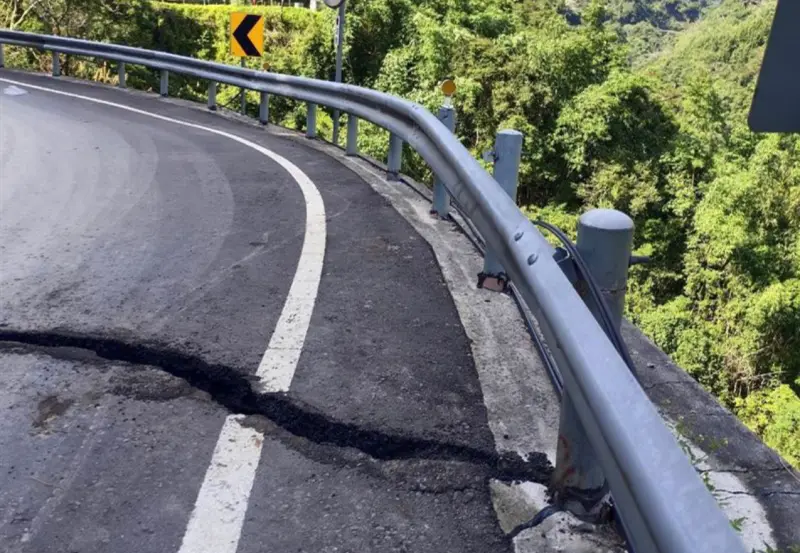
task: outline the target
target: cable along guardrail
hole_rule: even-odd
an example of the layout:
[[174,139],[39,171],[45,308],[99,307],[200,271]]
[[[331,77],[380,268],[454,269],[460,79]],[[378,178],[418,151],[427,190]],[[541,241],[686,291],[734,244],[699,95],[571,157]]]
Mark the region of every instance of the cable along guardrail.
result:
[[214,109],[217,82],[261,92],[261,120],[265,123],[270,94],[305,102],[308,106],[307,136],[316,137],[316,105],[322,105],[348,114],[347,152],[354,155],[358,119],[363,119],[391,132],[388,169],[390,177],[398,175],[404,141],[427,162],[442,185],[477,231],[538,323],[563,380],[562,421],[559,440],[573,455],[560,456],[555,474],[568,476],[552,483],[556,497],[572,498],[571,506],[580,505],[585,481],[603,482],[600,491],[610,493],[631,549],[639,553],[745,553],[744,545],[640,385],[554,257],[554,249],[492,176],[486,171],[441,121],[421,105],[370,89],[301,77],[269,73],[140,48],[0,29],[0,67],[3,63],[2,45],[34,48],[53,53],[53,75],[60,75],[60,54],[117,61],[121,86],[125,85],[125,63],[161,70],[161,94],[167,96],[170,72],[209,81],[209,107]]

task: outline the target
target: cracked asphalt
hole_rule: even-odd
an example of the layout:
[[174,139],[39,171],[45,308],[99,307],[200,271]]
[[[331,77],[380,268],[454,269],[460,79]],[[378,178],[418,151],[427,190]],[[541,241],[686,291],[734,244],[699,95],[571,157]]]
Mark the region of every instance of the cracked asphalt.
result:
[[[430,247],[390,205],[349,169],[315,150],[247,125],[151,96],[2,70],[0,76],[22,82],[23,93],[5,94],[0,81],[0,420],[0,550],[16,553],[178,552],[225,418],[236,413],[263,435],[263,445],[236,551],[357,552],[509,552],[514,549],[499,525],[490,498],[489,479],[545,482],[549,466],[543,455],[527,461],[496,453],[470,345]],[[56,88],[215,128],[246,138],[291,160],[317,185],[326,206],[327,244],[318,295],[300,359],[288,393],[259,393],[251,384],[289,291],[303,242],[306,204],[296,183],[276,162],[230,140],[106,106],[29,89],[23,83]]]

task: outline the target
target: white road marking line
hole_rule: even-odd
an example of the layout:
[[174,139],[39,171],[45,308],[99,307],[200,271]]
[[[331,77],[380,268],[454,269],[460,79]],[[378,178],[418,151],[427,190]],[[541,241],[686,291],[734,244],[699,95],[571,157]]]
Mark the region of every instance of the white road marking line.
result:
[[27,91],[18,87],[11,85],[13,86],[6,87],[3,91],[5,95],[13,96],[17,96],[27,94]]
[[[273,334],[257,371],[258,376],[265,391],[287,391],[293,378],[312,315],[322,271],[326,242],[326,218],[324,204],[318,189],[305,173],[287,159],[251,141],[217,129],[168,117],[108,101],[7,79],[0,77],[1,82],[109,106],[156,119],[208,132],[234,140],[259,152],[276,162],[290,174],[300,187],[306,203],[306,225],[303,246],[290,290]],[[236,553],[263,442],[263,434],[253,429],[242,427],[236,416],[228,416],[224,424],[188,524],[179,553]]]
[[287,391],[290,386],[302,349],[314,307],[324,258],[326,230],[324,207],[321,200],[317,203],[307,201],[306,235],[294,279],[281,315],[256,373],[261,383],[262,390],[266,392]]
[[207,472],[196,501],[194,510],[183,539],[180,552],[234,553],[237,548],[252,486],[259,461],[264,437],[260,431],[240,425],[240,416],[228,416],[223,426]]
[[319,191],[311,180],[295,165],[285,158],[255,143],[235,135],[209,127],[172,118],[104,100],[7,79],[0,78],[2,82],[118,108],[134,113],[223,136],[247,146],[265,155],[283,167],[294,179],[301,188],[306,204],[306,225],[303,247],[291,287],[278,322],[256,373],[264,391],[274,392],[287,391],[290,387],[312,315],[322,271],[326,242],[326,218],[324,205]]

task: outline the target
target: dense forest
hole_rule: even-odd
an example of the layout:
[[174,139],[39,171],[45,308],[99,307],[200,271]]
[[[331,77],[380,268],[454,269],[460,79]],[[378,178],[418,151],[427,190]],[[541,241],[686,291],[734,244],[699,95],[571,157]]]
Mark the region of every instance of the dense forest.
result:
[[[791,462],[800,465],[800,136],[756,135],[747,130],[746,118],[776,1],[772,0],[570,0],[348,0],[348,27],[345,48],[345,80],[413,99],[433,109],[442,101],[436,85],[447,76],[457,80],[458,137],[475,153],[488,149],[498,128],[516,128],[526,135],[518,201],[530,213],[573,231],[577,215],[591,206],[610,206],[631,214],[637,225],[635,252],[652,256],[653,263],[633,269],[627,315],[693,376]],[[0,25],[125,43],[235,63],[226,46],[229,6],[146,2],[141,0],[0,0]],[[271,71],[330,78],[333,73],[332,10],[311,11],[279,6],[246,7],[267,16],[265,61]],[[113,82],[114,67],[85,60],[66,60],[65,69],[73,74]],[[282,125],[303,126],[304,107],[276,98],[270,115]],[[385,155],[386,134],[369,128],[359,146],[374,156]],[[13,49],[8,55],[9,65],[48,67],[48,58]],[[205,84],[173,78],[171,94],[202,98]],[[130,84],[154,88],[157,77],[146,69],[131,69]],[[408,152],[403,170],[421,179],[431,178],[423,163]],[[233,99],[236,90],[226,90],[219,97]],[[329,132],[331,119],[323,116],[323,131]]]
[[[635,65],[643,63],[672,43],[680,31],[686,29],[688,24],[700,18],[706,8],[718,4],[720,0],[607,0],[603,3],[609,21],[627,45],[631,63]],[[566,2],[567,16],[573,22],[580,22],[580,13],[590,4],[590,0],[573,0]]]

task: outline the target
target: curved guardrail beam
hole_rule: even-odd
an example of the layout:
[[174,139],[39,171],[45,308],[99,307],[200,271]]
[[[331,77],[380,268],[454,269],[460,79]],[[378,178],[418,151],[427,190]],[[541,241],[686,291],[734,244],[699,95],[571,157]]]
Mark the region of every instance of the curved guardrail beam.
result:
[[387,129],[411,145],[431,167],[498,257],[527,304],[541,324],[549,346],[559,364],[566,392],[598,457],[633,548],[639,553],[745,553],[744,546],[651,402],[553,258],[553,250],[543,236],[449,130],[423,106],[383,93],[350,85],[258,71],[166,53],[118,45],[5,30],[0,30],[0,43],[80,56],[93,57],[149,67],[335,108]]

